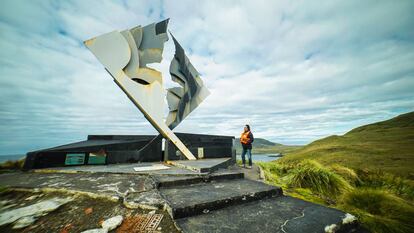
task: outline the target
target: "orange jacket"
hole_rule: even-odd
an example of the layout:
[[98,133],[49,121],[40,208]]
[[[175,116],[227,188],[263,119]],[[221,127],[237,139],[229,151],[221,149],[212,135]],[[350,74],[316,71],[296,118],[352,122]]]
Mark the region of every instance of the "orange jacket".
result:
[[245,132],[243,132],[240,137],[240,140],[241,144],[248,145],[252,143],[253,141],[253,136],[251,132],[249,131]]

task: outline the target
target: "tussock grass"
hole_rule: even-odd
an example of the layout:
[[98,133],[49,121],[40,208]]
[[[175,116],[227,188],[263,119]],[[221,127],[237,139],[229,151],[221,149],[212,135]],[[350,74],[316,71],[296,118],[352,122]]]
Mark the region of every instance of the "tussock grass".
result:
[[0,169],[6,170],[4,169],[15,170],[21,170],[23,167],[25,160],[23,157],[22,159],[16,160],[9,160],[5,162],[1,163],[0,164]]
[[414,228],[414,206],[408,202],[386,191],[377,189],[358,188],[344,194],[341,201],[340,208],[357,215],[360,219],[372,232],[386,233],[406,233],[411,232]]
[[352,189],[352,186],[343,178],[322,165],[315,161],[309,160],[305,160],[299,164],[298,167],[292,170],[292,176],[289,182],[290,186],[301,188],[308,188],[316,192],[330,197],[334,197]]
[[414,181],[410,180],[391,174],[384,172],[380,170],[371,171],[359,170],[358,175],[361,180],[361,187],[368,187],[380,189],[384,189],[397,195],[410,200],[414,200]]
[[338,164],[334,164],[328,167],[336,174],[340,176],[349,182],[350,184],[355,185],[360,185],[361,183],[361,181],[357,174],[354,170],[344,166],[342,166]]
[[288,173],[290,170],[295,168],[295,166],[291,164],[286,164],[271,162],[257,162],[256,164],[262,168],[265,172],[268,172],[282,176]]

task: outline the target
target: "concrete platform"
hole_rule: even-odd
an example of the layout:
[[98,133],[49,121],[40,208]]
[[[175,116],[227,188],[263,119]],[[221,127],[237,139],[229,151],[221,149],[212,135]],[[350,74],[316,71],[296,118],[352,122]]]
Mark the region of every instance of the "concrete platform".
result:
[[216,158],[212,159],[208,159],[188,160],[184,160],[168,161],[168,163],[177,167],[178,167],[190,170],[200,173],[210,173],[215,171],[221,168],[226,168],[231,165],[235,163],[235,161],[231,158]]
[[[75,166],[55,167],[51,168],[35,169],[34,171],[40,172],[44,171],[65,172],[91,172],[95,173],[99,172],[104,173],[117,173],[136,174],[159,175],[191,175],[206,174],[211,173],[220,169],[226,168],[235,162],[230,158],[216,158],[214,159],[203,159],[191,161],[190,160],[186,160],[168,161],[167,163],[159,162],[145,162],[137,163],[121,164],[99,165],[89,165]],[[169,169],[158,170],[140,171],[135,171],[134,168],[137,167],[148,167],[154,165],[164,165],[169,167]]]
[[282,189],[278,187],[272,186],[259,182],[243,179],[235,179],[231,180],[214,181],[207,183],[201,183],[189,185],[170,187],[172,188],[160,188],[159,190],[161,195],[165,198],[168,205],[168,211],[173,219],[176,219],[204,213],[208,211],[224,208],[231,205],[247,202],[273,196],[280,196],[282,193]]
[[327,227],[334,227],[333,224],[337,227],[334,232],[367,232],[359,228],[357,221],[350,224],[342,224],[346,215],[344,212],[303,201],[298,199],[285,196],[268,198],[244,204],[236,205],[195,216],[175,220],[179,228],[186,233],[194,232],[203,233],[219,232],[224,233],[244,233],[259,232],[292,233],[321,233],[326,232]]
[[8,173],[0,174],[0,186],[3,187],[33,189],[49,189],[81,192],[101,196],[113,197],[117,199],[125,197],[128,193],[141,192],[152,190],[156,188],[156,184],[151,177],[144,175],[118,174],[106,173],[44,173],[21,172],[17,173]]
[[170,169],[146,171],[138,172],[134,170],[134,167],[143,166],[150,166],[154,164],[165,164],[161,162],[144,162],[142,163],[122,164],[100,165],[91,165],[73,166],[59,167],[39,169],[33,170],[36,172],[49,172],[49,171],[66,173],[67,172],[81,172],[102,173],[106,173],[129,174],[143,174],[150,175],[148,174],[169,175],[196,175],[200,173],[195,171],[194,171],[183,168],[178,167],[169,165]]

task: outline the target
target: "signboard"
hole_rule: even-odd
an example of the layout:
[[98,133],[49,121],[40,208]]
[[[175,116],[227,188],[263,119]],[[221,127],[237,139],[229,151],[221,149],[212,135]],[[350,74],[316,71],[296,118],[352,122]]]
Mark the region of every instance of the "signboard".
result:
[[106,155],[105,151],[101,150],[102,151],[94,152],[89,153],[88,164],[94,165],[101,164],[106,164]]
[[198,158],[200,159],[204,158],[204,148],[202,147],[198,147]]
[[66,154],[65,165],[83,165],[85,161],[85,154],[83,153],[69,153],[71,154]]

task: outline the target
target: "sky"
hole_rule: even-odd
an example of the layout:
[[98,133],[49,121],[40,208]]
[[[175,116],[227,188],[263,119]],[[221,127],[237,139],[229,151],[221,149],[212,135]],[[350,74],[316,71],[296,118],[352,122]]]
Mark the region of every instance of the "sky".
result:
[[[239,136],[245,124],[250,124],[254,135],[276,142],[291,145],[302,145],[333,134],[341,135],[358,126],[387,119],[414,109],[414,1],[407,0],[395,1],[352,0],[346,1],[222,1],[94,1],[2,0],[0,11],[0,154],[17,154],[86,139],[88,134],[157,134],[153,128],[112,80],[101,64],[84,45],[83,41],[104,33],[148,24],[170,18],[168,28],[182,45],[194,67],[198,70],[211,95],[173,131],[179,132]],[[172,86],[168,69],[174,50],[171,37],[165,45],[162,63],[149,65],[163,72],[166,87]]]

